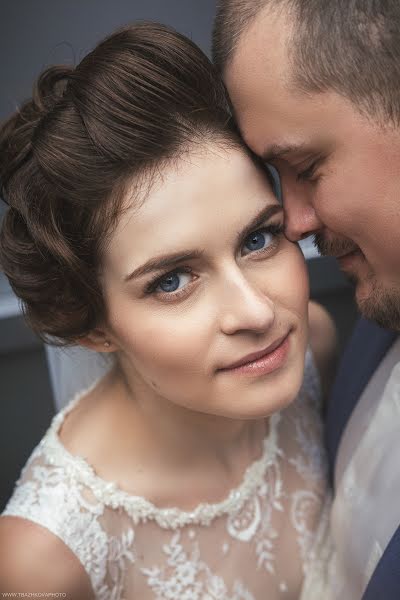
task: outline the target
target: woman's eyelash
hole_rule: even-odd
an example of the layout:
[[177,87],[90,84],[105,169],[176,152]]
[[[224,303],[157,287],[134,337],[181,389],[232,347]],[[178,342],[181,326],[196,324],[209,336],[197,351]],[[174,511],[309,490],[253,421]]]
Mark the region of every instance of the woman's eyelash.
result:
[[242,245],[248,237],[257,233],[264,232],[266,232],[271,235],[276,236],[281,235],[284,231],[284,225],[281,221],[280,223],[273,223],[259,227],[256,229],[252,230],[245,235],[242,241]]
[[146,294],[150,294],[154,292],[163,280],[167,277],[174,274],[183,274],[181,273],[189,274],[194,270],[190,267],[177,267],[176,269],[169,271],[165,273],[160,276],[157,276],[146,285],[145,292]]
[[280,223],[274,223],[266,226],[261,229],[264,230],[273,235],[278,235],[284,232],[284,225],[281,221]]

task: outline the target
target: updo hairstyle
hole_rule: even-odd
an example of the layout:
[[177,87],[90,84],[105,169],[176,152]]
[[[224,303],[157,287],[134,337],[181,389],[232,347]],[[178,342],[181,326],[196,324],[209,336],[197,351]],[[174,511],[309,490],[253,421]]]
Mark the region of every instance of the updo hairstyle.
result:
[[9,207],[4,217],[0,235],[0,264],[22,304],[29,325],[43,340],[61,344],[76,343],[106,319],[106,310],[99,279],[102,251],[118,220],[128,185],[139,193],[142,184],[168,161],[174,160],[194,144],[215,139],[233,145],[239,144],[224,86],[206,56],[188,39],[167,27],[151,23],[141,23],[124,28],[104,40],[74,68],[63,66],[50,67],[39,77],[31,98],[0,127],[0,193]]

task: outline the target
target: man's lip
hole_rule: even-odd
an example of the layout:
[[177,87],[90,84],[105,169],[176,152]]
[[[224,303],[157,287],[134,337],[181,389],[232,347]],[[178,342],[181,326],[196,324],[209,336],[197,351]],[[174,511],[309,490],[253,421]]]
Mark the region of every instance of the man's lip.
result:
[[225,366],[218,369],[220,371],[228,370],[242,366],[252,362],[266,355],[271,353],[279,347],[285,340],[289,334],[289,332],[284,335],[280,337],[267,347],[259,351],[251,353],[243,357],[237,361]]
[[331,255],[333,256],[338,260],[342,259],[346,257],[354,254],[360,252],[359,248],[357,247],[349,251],[346,251],[346,252],[339,255],[335,254]]

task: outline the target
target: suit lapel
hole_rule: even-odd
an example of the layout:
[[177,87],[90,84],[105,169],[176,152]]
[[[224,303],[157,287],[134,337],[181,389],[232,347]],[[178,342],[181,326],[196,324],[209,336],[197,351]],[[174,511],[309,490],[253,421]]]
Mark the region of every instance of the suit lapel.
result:
[[[341,438],[348,421],[360,397],[370,378],[393,343],[398,334],[381,329],[375,324],[364,319],[360,319],[347,346],[341,362],[328,404],[326,431],[326,441],[332,477],[332,482],[336,457]],[[362,600],[398,600],[400,596],[400,526],[393,536],[374,572],[363,596]]]
[[338,449],[343,432],[355,406],[371,376],[374,372],[396,338],[398,334],[381,329],[377,325],[362,318],[357,324],[343,356],[333,388],[329,399],[327,415],[326,432],[326,443],[331,474],[333,480],[334,466]]
[[361,600],[398,600],[400,597],[400,526],[393,536],[374,572],[371,578],[364,594]]

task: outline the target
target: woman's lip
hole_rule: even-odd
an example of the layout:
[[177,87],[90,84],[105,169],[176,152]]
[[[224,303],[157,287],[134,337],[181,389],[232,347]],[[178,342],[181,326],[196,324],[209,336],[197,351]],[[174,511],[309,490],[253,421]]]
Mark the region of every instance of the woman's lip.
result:
[[221,374],[249,377],[261,377],[269,374],[281,368],[285,363],[289,354],[291,337],[288,333],[283,339],[280,339],[280,344],[275,349],[265,353],[252,361],[233,368],[223,369],[221,370]]
[[289,335],[288,333],[276,340],[271,344],[267,347],[257,352],[251,353],[242,358],[235,362],[225,367],[218,369],[218,371],[228,371],[249,365],[255,362],[261,358],[266,357],[274,352],[278,348],[279,348]]

